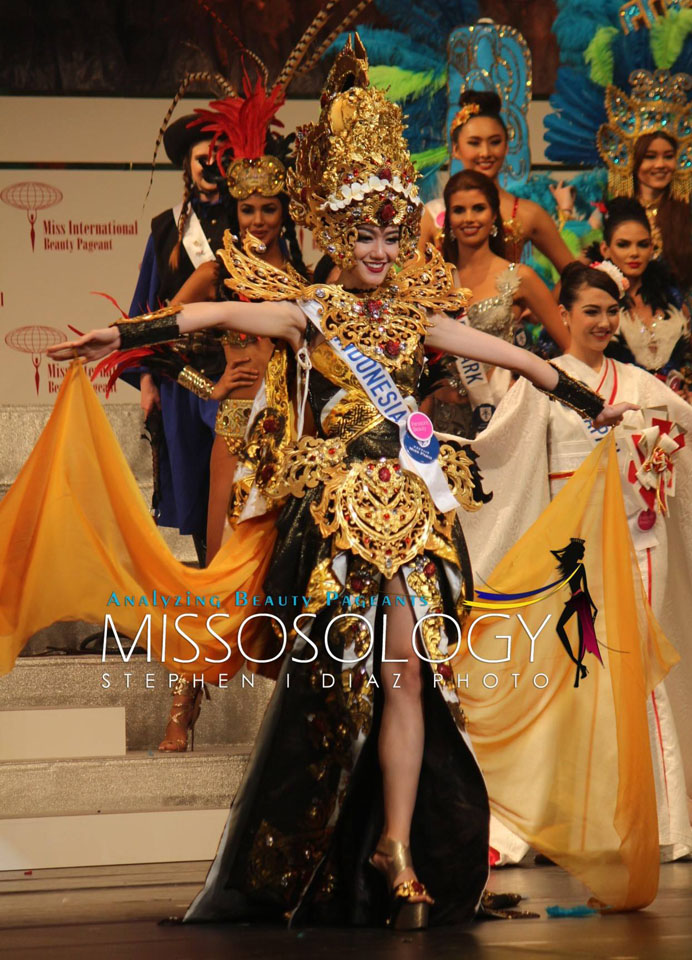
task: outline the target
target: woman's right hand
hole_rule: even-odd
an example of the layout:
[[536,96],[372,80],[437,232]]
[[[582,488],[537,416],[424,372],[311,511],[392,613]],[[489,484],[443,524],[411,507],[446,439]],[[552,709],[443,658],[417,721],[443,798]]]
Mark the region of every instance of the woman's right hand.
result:
[[225,399],[235,388],[253,386],[257,380],[259,372],[255,367],[244,366],[249,363],[249,357],[228,363],[220,379],[215,385],[210,398],[216,400]]
[[120,333],[116,326],[94,330],[75,340],[48,347],[47,353],[50,358],[56,360],[69,360],[78,357],[82,357],[89,362],[98,360],[120,348]]
[[143,373],[140,377],[140,406],[146,418],[148,417],[154,408],[161,409],[160,394],[151,373]]

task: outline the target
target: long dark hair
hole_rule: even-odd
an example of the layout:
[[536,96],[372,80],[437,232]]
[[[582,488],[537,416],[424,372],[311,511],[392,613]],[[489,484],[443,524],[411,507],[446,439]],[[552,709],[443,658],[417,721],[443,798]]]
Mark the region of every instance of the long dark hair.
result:
[[[289,196],[285,193],[279,193],[276,198],[281,202],[282,214],[282,226],[283,232],[279,242],[285,245],[285,251],[293,268],[306,279],[310,278],[308,269],[304,262],[301,249],[297,237],[295,224],[290,215],[289,206]],[[238,238],[240,233],[238,214],[238,201],[231,197],[225,189],[221,193],[223,202],[227,212],[230,232]]]
[[559,302],[567,311],[571,310],[581,290],[585,287],[590,287],[602,290],[611,296],[618,303],[620,299],[618,286],[613,278],[604,271],[578,261],[573,261],[566,266],[562,272]]
[[[692,286],[692,220],[689,203],[682,200],[672,199],[670,185],[666,188],[658,205],[657,224],[660,229],[664,255],[679,282],[686,288]],[[655,131],[641,136],[636,142],[633,157],[633,169],[635,193],[639,190],[638,172],[647,152],[653,141],[660,138],[666,140],[677,153],[679,143],[670,133],[663,131]]]
[[[508,133],[506,125],[501,115],[502,102],[500,97],[495,91],[469,89],[462,92],[459,99],[459,105],[460,109],[469,104],[476,104],[479,108],[478,112],[470,115],[469,120],[475,117],[488,117],[497,121],[503,129],[506,139],[508,139]],[[452,135],[452,141],[454,146],[463,125],[456,127]]]
[[483,193],[492,211],[496,230],[496,234],[489,237],[489,245],[494,254],[505,258],[505,244],[502,219],[501,217],[499,192],[492,180],[480,172],[472,170],[462,170],[450,178],[444,189],[445,214],[442,252],[445,259],[449,262],[456,264],[458,260],[458,243],[451,231],[449,214],[451,198],[455,192],[466,190],[477,190]]
[[[662,310],[666,313],[671,302],[677,307],[681,307],[681,297],[670,271],[665,261],[652,259],[642,274],[640,292],[644,302],[651,306],[654,311]],[[603,230],[605,244],[610,246],[616,231],[623,223],[634,222],[640,224],[651,237],[651,227],[645,209],[636,199],[625,197],[611,199],[607,204],[604,215]],[[602,257],[598,243],[594,243],[586,252],[591,261],[600,261]],[[627,293],[624,299],[629,306],[630,301]]]

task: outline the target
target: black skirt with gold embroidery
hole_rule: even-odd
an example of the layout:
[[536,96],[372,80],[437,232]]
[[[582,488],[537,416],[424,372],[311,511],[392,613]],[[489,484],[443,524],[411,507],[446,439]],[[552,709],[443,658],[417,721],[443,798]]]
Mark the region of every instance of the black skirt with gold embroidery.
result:
[[[278,538],[265,592],[270,596],[297,596],[300,605],[281,609],[294,644],[284,662],[243,783],[235,799],[221,845],[205,887],[188,912],[186,921],[250,920],[361,925],[383,924],[388,910],[385,881],[367,862],[383,826],[381,777],[377,756],[377,739],[385,692],[381,671],[383,616],[389,609],[383,595],[405,588],[411,623],[429,613],[463,618],[460,600],[472,593],[471,570],[457,517],[434,514],[424,528],[406,514],[417,494],[415,483],[394,475],[399,446],[398,429],[382,419],[358,432],[358,411],[350,408],[350,434],[322,436],[304,447],[305,463],[296,461],[292,484],[307,479],[299,496],[289,496],[278,519]],[[456,681],[447,663],[434,669],[422,660],[425,747],[411,834],[413,863],[435,900],[432,923],[461,922],[473,916],[487,880],[489,809],[486,788],[468,741]],[[425,657],[441,660],[455,642],[446,636],[444,619],[430,615],[419,627]],[[377,563],[367,556],[369,522],[379,534],[388,510],[392,524],[391,545],[410,553],[388,565],[386,536],[378,548]],[[316,423],[335,386],[313,371],[312,398]],[[475,471],[472,454],[451,443],[448,458],[465,455]],[[310,486],[308,468],[326,471],[324,479]],[[347,530],[351,511],[359,512],[358,535]],[[385,588],[390,569],[405,578]],[[294,616],[310,613],[298,623],[304,636],[292,630]],[[362,617],[335,618],[348,612]]]

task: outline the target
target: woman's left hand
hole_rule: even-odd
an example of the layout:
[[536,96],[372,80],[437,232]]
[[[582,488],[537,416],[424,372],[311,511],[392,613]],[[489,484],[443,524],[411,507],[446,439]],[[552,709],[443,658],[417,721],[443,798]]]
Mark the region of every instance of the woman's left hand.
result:
[[619,424],[622,420],[625,413],[630,410],[637,411],[641,409],[638,405],[627,402],[622,402],[615,405],[605,404],[600,414],[593,422],[595,427],[614,426]]

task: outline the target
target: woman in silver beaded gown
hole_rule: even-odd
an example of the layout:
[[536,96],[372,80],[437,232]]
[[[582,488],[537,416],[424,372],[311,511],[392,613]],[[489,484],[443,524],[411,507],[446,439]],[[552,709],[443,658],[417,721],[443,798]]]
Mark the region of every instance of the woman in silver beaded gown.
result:
[[[461,319],[470,326],[520,346],[526,346],[526,336],[520,322],[521,313],[527,310],[563,350],[569,342],[556,303],[548,289],[528,265],[508,261],[505,257],[505,242],[501,221],[499,194],[494,183],[480,172],[465,170],[451,177],[445,188],[445,218],[442,255],[454,266],[455,285],[468,291],[470,303]],[[472,438],[487,425],[496,407],[513,382],[511,371],[449,357],[433,360],[429,374],[434,385],[424,407],[431,415],[437,429]]]

